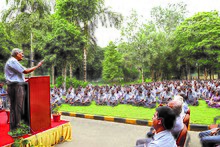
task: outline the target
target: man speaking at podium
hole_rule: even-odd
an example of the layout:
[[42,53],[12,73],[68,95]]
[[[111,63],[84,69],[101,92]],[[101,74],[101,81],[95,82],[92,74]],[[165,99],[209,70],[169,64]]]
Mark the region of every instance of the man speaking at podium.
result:
[[22,66],[19,62],[20,61],[23,59],[24,55],[22,50],[17,48],[14,48],[11,52],[11,56],[8,60],[5,65],[5,75],[6,81],[8,88],[7,87],[8,96],[10,100],[10,131],[11,131],[15,130],[18,126],[21,120],[24,110],[23,111],[24,106],[23,106],[25,95],[25,88],[24,86],[25,82],[25,78],[24,74],[27,74],[32,72],[42,65],[43,63],[43,61],[39,62],[36,66],[30,68],[26,68]]

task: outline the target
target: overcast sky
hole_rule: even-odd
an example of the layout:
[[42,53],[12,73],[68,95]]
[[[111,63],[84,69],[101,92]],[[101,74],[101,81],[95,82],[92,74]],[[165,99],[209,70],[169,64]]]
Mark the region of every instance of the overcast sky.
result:
[[[196,13],[198,12],[216,10],[220,11],[220,0],[105,0],[105,2],[106,6],[110,6],[111,7],[113,11],[120,12],[124,17],[129,16],[132,9],[136,10],[140,16],[141,14],[145,20],[146,19],[150,18],[150,11],[153,7],[158,6],[160,5],[164,7],[169,3],[173,3],[182,2],[182,1],[187,4],[187,8],[188,12],[187,16],[191,16]],[[104,47],[108,45],[109,41],[114,41],[120,38],[120,30],[118,30],[111,28],[105,28],[101,27],[97,30],[96,35],[96,37],[98,41],[98,45],[102,47]],[[0,10],[5,9],[5,1],[7,0],[0,0]]]

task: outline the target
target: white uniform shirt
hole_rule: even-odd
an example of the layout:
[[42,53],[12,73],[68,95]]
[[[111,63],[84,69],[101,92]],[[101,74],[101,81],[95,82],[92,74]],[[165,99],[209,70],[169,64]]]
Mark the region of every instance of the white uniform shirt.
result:
[[25,68],[26,67],[24,67],[20,64],[18,60],[13,57],[9,58],[5,65],[5,75],[6,81],[11,82],[25,82],[25,77],[23,71],[24,73]]

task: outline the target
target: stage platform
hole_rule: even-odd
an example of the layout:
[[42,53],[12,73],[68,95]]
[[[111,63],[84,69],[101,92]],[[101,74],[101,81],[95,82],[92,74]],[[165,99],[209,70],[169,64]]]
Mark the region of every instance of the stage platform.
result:
[[[70,122],[62,120],[58,122],[53,122],[53,120],[51,120],[51,127],[45,130],[43,130],[39,132],[31,133],[33,134],[23,136],[23,138],[29,141],[29,142],[26,146],[26,147],[35,146],[39,146],[50,147],[55,145],[56,144],[66,141],[71,141],[72,139],[72,128]],[[0,147],[11,147],[14,141],[12,137],[8,135],[9,128],[9,124],[7,122],[7,117],[6,113],[2,112],[4,113],[0,113]]]

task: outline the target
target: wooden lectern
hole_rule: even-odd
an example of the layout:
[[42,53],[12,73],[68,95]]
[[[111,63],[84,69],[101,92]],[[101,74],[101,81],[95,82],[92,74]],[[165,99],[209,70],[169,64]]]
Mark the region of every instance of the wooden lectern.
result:
[[32,77],[27,80],[29,87],[29,105],[30,123],[31,131],[34,132],[35,132],[47,129],[50,127],[51,127],[51,121],[50,102],[50,77],[48,76],[43,76],[39,77]]

